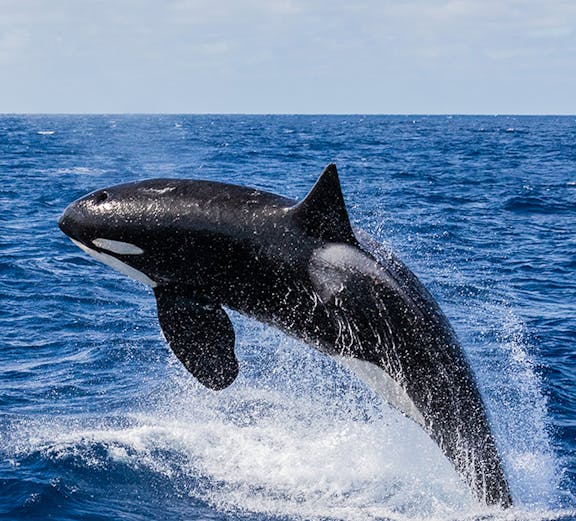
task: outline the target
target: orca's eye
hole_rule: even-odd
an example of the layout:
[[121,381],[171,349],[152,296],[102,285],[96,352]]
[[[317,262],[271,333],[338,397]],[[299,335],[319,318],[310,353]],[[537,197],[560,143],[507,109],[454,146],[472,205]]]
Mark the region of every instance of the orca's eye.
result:
[[94,202],[97,204],[101,203],[107,200],[109,195],[106,191],[102,191],[97,194],[96,194],[94,198]]

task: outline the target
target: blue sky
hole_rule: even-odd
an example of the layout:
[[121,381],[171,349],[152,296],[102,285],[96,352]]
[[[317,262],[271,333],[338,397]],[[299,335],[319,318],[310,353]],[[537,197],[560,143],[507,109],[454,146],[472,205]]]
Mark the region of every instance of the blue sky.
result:
[[576,0],[115,0],[0,0],[0,112],[85,113],[163,112],[178,113],[371,113],[576,114]]

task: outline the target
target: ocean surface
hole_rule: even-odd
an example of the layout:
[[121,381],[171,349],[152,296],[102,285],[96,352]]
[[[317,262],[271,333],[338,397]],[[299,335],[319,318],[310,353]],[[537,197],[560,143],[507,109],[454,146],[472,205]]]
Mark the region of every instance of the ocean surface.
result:
[[[3,116],[0,126],[0,519],[120,520],[521,520],[576,519],[576,117],[272,116]],[[327,163],[336,161],[352,222],[395,251],[433,293],[454,326],[478,379],[516,503],[507,513],[476,503],[437,447],[416,425],[382,402],[334,362],[308,346],[238,314],[232,314],[241,369],[237,382],[222,392],[207,391],[177,361],[162,338],[150,289],[90,259],[59,231],[56,220],[69,203],[88,192],[117,183],[154,177],[175,177],[215,180],[252,186],[297,199],[303,198]]]

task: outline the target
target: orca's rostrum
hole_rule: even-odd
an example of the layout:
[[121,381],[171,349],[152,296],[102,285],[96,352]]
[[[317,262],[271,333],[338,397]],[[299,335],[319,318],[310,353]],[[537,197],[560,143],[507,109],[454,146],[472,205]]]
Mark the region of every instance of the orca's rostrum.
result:
[[233,309],[288,332],[333,357],[356,373],[367,385],[419,424],[437,443],[478,498],[491,505],[511,506],[511,496],[476,382],[452,328],[428,291],[392,253],[379,260],[361,246],[350,224],[335,165],[326,168],[308,195],[300,202],[252,188],[216,182],[174,179],[156,179],[118,185],[91,193],[68,206],[59,222],[60,228],[81,248],[97,259],[154,288],[162,331],[173,351],[192,375],[209,388],[222,389],[232,384],[238,373],[233,325],[223,307]]

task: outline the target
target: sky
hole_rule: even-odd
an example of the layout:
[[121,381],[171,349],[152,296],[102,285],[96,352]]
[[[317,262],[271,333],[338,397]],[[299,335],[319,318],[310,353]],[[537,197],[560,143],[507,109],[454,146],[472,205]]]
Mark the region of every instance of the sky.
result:
[[157,113],[468,114],[576,114],[576,0],[0,0],[0,113]]

